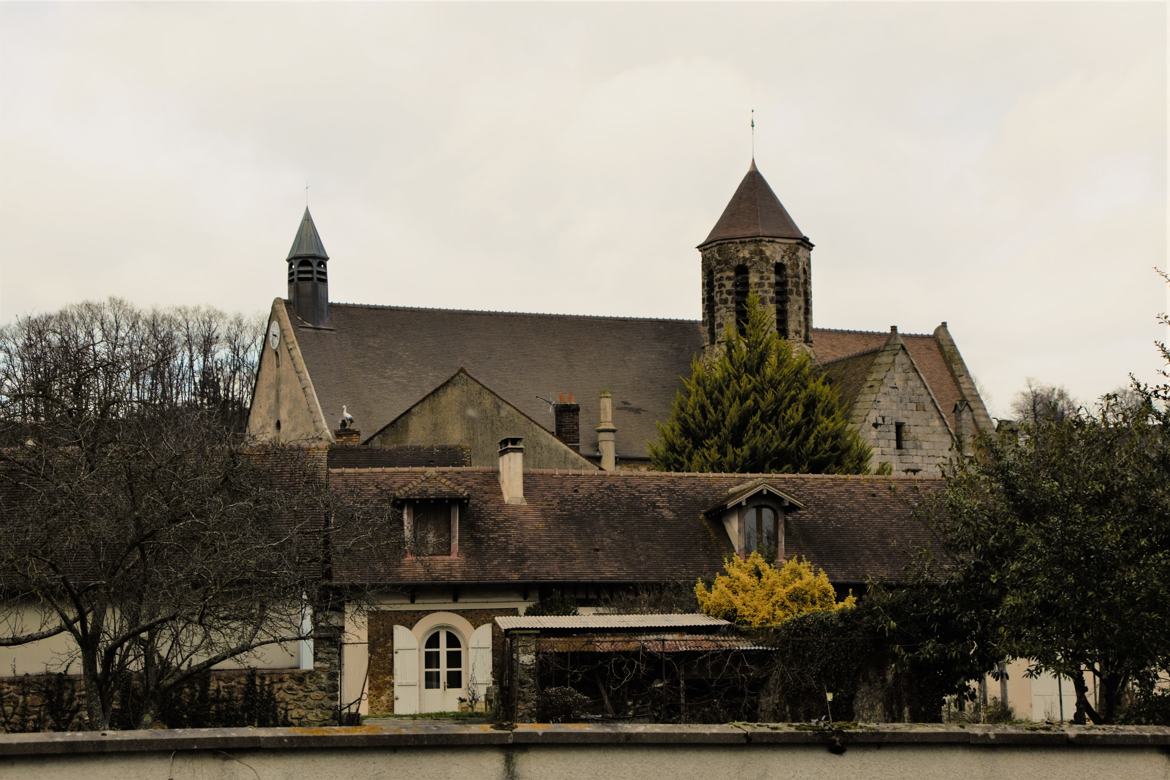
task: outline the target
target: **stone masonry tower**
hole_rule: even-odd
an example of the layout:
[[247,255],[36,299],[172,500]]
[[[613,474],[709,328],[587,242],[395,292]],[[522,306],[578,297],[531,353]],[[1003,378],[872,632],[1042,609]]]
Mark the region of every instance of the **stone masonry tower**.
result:
[[742,330],[745,321],[748,294],[755,293],[761,304],[774,316],[778,333],[796,344],[811,345],[811,252],[813,245],[797,226],[757,168],[753,158],[751,166],[710,234],[700,246],[703,292],[703,322],[707,354],[722,340],[725,328],[731,323]]
[[307,206],[287,258],[288,276],[288,298],[297,316],[306,323],[316,327],[327,326],[329,318],[329,302],[327,276],[327,263],[329,259]]

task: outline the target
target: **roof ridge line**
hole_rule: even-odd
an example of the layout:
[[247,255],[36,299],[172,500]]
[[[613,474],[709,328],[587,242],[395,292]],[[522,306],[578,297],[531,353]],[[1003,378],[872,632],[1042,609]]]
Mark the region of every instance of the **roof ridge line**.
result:
[[469,309],[360,303],[337,301],[330,301],[330,307],[339,306],[357,308],[416,311],[430,311],[450,313],[481,314],[504,314],[516,316],[570,318],[601,320],[605,319],[616,320],[670,322],[683,322],[697,325],[702,323],[700,319],[622,315],[609,315],[543,312],[484,309]]
[[[872,330],[867,330],[847,328],[814,327],[812,332],[822,331],[838,333],[845,333],[869,335],[883,335],[888,337],[890,331]],[[933,333],[921,333],[899,332],[899,335],[906,337],[913,337],[934,338]]]

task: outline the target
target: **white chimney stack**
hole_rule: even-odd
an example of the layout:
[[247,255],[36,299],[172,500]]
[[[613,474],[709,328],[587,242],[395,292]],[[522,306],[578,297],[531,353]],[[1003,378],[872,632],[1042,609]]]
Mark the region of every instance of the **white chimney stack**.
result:
[[601,469],[609,471],[616,470],[616,447],[615,438],[616,428],[613,421],[613,413],[612,396],[609,391],[602,391],[600,398],[600,410],[599,423],[596,428]]
[[523,460],[524,446],[522,437],[504,437],[499,444],[499,477],[502,493],[506,504],[525,504],[523,485]]

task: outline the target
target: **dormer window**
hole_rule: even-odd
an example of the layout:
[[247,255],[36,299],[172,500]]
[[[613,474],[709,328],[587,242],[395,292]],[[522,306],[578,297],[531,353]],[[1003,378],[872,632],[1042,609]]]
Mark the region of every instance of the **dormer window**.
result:
[[458,552],[458,535],[459,503],[452,501],[419,501],[406,503],[404,507],[404,522],[409,554],[414,557],[456,556]]
[[779,523],[777,511],[772,506],[764,505],[746,506],[740,513],[744,555],[759,551],[768,560],[777,560],[779,551],[778,546]]
[[408,557],[457,557],[459,548],[459,529],[461,509],[467,504],[467,491],[434,470],[428,470],[417,479],[405,486],[395,494],[394,500],[402,506],[403,527],[405,547],[404,553]]
[[745,557],[757,551],[772,562],[785,560],[785,515],[804,508],[801,503],[764,478],[759,478],[727,490],[725,501],[707,511],[708,516],[720,519],[736,554]]

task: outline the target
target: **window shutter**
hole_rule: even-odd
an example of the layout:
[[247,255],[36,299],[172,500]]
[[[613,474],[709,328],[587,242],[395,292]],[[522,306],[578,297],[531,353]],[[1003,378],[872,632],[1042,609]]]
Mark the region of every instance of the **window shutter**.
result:
[[394,625],[393,631],[394,713],[399,714],[416,714],[419,710],[419,694],[418,683],[419,665],[418,642],[409,629],[400,625]]
[[469,669],[469,684],[475,686],[479,702],[484,702],[488,687],[492,684],[492,624],[488,623],[476,628],[472,634],[469,644],[470,648]]

